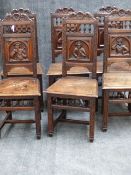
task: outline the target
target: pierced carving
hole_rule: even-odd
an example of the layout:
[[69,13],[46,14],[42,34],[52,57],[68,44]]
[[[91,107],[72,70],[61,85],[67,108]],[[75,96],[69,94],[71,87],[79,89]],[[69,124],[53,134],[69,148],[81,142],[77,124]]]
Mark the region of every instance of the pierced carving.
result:
[[3,26],[3,31],[5,34],[8,33],[31,33],[32,30],[33,32],[33,28],[29,25],[24,25],[18,24],[20,25],[7,25]]
[[125,91],[121,92],[112,91],[111,93],[110,91],[110,98],[115,99],[127,99],[127,95],[125,95],[129,92],[123,92]]
[[75,11],[71,8],[60,8],[56,10],[55,13],[63,14],[67,14],[70,13]]
[[126,38],[120,37],[116,38],[115,38],[112,43],[111,46],[111,55],[113,56],[118,55],[121,56],[119,55],[124,56],[130,55],[129,54],[129,44]]
[[89,101],[80,99],[81,100],[76,99],[78,100],[70,99],[71,98],[66,99],[66,102],[64,98],[64,100],[61,98],[55,98],[54,96],[53,100],[53,104],[62,105],[74,106],[79,107],[89,107],[90,104]]
[[26,44],[22,42],[18,41],[16,42],[11,43],[9,53],[9,62],[14,62],[23,61],[21,62],[25,61],[23,62],[28,61],[29,61],[28,54],[28,52]]
[[79,28],[78,24],[67,24],[66,29],[67,32],[76,32],[80,30],[80,26]]
[[71,52],[70,55],[69,60],[83,60],[87,61],[88,60],[89,62],[89,48],[87,44],[88,43],[86,43],[82,41],[79,40],[74,42],[70,45],[70,48],[69,48]]
[[94,26],[91,24],[71,24],[67,23],[66,27],[66,31],[69,32],[73,32],[86,33],[94,33]]

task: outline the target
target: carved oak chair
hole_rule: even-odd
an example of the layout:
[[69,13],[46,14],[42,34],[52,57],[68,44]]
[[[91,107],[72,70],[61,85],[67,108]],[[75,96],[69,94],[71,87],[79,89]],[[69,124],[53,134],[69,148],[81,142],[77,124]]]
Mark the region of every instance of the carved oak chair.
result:
[[[37,69],[37,76],[40,82],[40,88],[41,92],[40,101],[41,107],[41,111],[43,111],[44,104],[43,101],[43,91],[42,76],[44,73],[44,69],[41,63],[39,63],[38,45],[37,30],[37,21],[36,14],[31,12],[29,9],[25,9],[19,8],[21,9],[15,9],[10,12],[11,15],[19,14],[20,15],[24,15],[24,14],[28,16],[34,23],[34,27],[36,28],[34,28],[35,42],[36,47],[35,45],[36,50],[35,48],[36,53]],[[16,67],[10,72],[11,76],[15,75],[14,76],[22,74],[21,75],[27,74],[27,75],[31,73],[32,72],[27,72],[26,70],[21,68],[22,69],[20,69]]]
[[[0,126],[0,131],[5,124],[10,123],[35,123],[36,127],[36,134],[38,140],[41,136],[41,125],[40,120],[41,116],[40,107],[40,96],[41,94],[40,89],[40,85],[39,81],[37,77],[37,70],[36,51],[35,28],[34,21],[30,19],[27,15],[23,14],[16,13],[10,14],[5,16],[1,23],[2,39],[2,46],[3,68],[3,78],[0,82],[0,111],[5,111],[6,117],[1,121]],[[29,111],[33,110],[35,113],[35,119],[27,120],[18,120],[12,117],[12,112],[19,110],[29,110]],[[11,71],[15,69],[22,69],[29,73],[27,74],[14,76]]]
[[131,103],[131,100],[129,91],[131,91],[131,11],[121,10],[115,10],[107,17],[105,17],[105,35],[104,37],[105,41],[104,60],[104,65],[103,86],[103,93],[104,97],[103,108],[103,122],[102,127],[103,131],[106,131],[108,126],[108,121],[110,116],[126,116],[131,115],[131,113],[127,111],[128,112],[111,112],[109,108],[110,104],[111,103],[115,104],[116,103],[124,104],[125,103]]
[[[48,132],[49,136],[53,135],[55,125],[59,122],[71,122],[78,123],[89,124],[90,131],[89,134],[89,139],[92,143],[94,139],[94,133],[95,111],[95,103],[98,96],[98,87],[97,82],[95,78],[96,74],[97,40],[97,22],[95,18],[91,14],[78,12],[79,13],[74,13],[69,15],[68,17],[63,20],[63,55],[62,78],[61,78],[53,84],[47,89],[48,105]],[[76,120],[72,120],[66,117],[65,110],[85,111],[90,113],[90,117],[89,121]],[[87,69],[91,72],[90,77],[71,76],[67,75],[67,70],[72,69],[79,66],[81,66]],[[53,112],[57,109],[62,110],[62,112],[59,117],[55,120],[53,116]],[[73,99],[83,100],[83,104],[81,104],[76,100]],[[70,101],[74,102],[71,105]]]

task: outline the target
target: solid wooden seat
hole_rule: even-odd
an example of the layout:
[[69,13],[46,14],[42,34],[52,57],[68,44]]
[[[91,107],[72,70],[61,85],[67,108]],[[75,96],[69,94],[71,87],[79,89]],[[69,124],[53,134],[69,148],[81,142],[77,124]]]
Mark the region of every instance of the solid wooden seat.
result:
[[131,73],[121,72],[122,73],[118,72],[115,72],[111,73],[104,73],[103,76],[103,89],[130,89],[131,87]]
[[78,77],[72,76],[69,76],[62,78],[57,81],[47,89],[47,93],[60,94],[79,96],[88,97],[86,96],[91,97],[98,97],[98,84],[96,80],[94,79],[89,79],[85,77]]
[[40,96],[40,89],[39,80],[34,78],[22,77],[13,77],[15,78],[10,78],[1,80],[0,83],[0,96],[13,96],[11,97],[16,96],[33,96],[35,94],[36,96]]
[[[54,76],[52,75],[57,76],[61,76],[62,74],[62,63],[52,63],[49,68],[49,69],[47,73],[48,76]],[[79,75],[78,74],[80,75],[85,74],[89,74],[89,70],[87,68],[83,67],[75,67],[71,69],[67,72],[69,76],[70,75],[75,74]],[[103,72],[103,61],[101,60],[99,61],[97,61],[97,74],[102,74]]]

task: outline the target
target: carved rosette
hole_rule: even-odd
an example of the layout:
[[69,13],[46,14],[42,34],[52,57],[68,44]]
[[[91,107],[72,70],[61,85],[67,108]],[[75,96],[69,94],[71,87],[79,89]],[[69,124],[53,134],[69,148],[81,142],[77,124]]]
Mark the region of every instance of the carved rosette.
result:
[[9,46],[9,62],[12,62],[10,63],[15,62],[23,62],[27,61],[25,62],[29,61],[28,54],[28,50],[27,43],[25,42],[18,41],[14,42],[13,43],[11,42]]

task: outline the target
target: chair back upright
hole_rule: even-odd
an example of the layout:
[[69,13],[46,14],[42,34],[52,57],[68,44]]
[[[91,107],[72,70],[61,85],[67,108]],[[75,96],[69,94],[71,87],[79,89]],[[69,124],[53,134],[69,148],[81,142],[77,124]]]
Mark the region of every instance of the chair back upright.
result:
[[97,48],[97,37],[98,23],[96,19],[89,13],[76,12],[76,13],[71,14],[66,18],[63,21],[63,57],[62,75],[65,76],[67,75],[67,71],[72,68],[81,66],[88,69],[91,74],[90,75],[91,78],[96,78],[96,68]]
[[[105,27],[104,32],[105,30],[104,39],[105,46],[104,53],[104,72],[122,72],[130,72],[131,70],[130,68],[131,64],[131,11],[129,10],[125,10],[121,9],[119,10],[114,10],[109,16],[105,17]],[[114,69],[112,68],[116,66],[117,64],[117,69]]]
[[34,22],[25,14],[14,13],[12,14],[7,14],[1,23],[2,39],[2,46],[3,66],[3,74],[4,78],[9,76],[11,72],[15,69],[19,69],[19,70],[23,69],[25,70],[25,74],[23,75],[26,75],[26,71],[29,72],[31,72],[31,74],[33,77],[37,77],[36,66],[36,54],[35,35],[35,29]]

